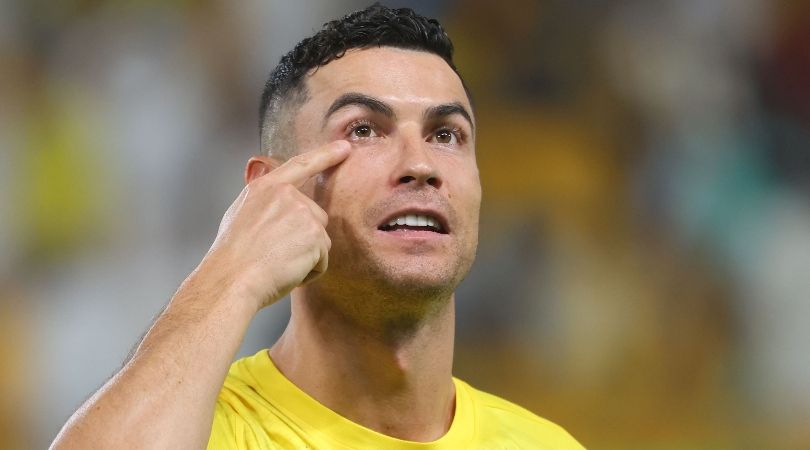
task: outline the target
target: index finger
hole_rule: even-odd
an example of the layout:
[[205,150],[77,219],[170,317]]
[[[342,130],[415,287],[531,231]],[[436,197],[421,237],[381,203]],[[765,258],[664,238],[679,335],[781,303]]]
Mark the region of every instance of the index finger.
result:
[[300,154],[293,157],[281,165],[272,172],[273,178],[277,181],[290,184],[300,188],[308,180],[312,177],[325,170],[337,165],[347,158],[349,153],[350,145],[347,141],[339,140],[330,143],[318,149]]

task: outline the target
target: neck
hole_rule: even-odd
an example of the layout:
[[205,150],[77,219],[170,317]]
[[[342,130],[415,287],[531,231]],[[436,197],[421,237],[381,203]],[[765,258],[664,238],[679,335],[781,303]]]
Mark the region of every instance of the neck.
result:
[[[454,299],[452,295],[430,314],[420,315],[409,314],[391,315],[375,323],[343,313],[334,303],[318,297],[305,288],[293,290],[291,320],[283,335],[270,350],[270,355],[281,372],[296,385],[327,407],[354,422],[384,434],[406,440],[426,442],[437,439],[447,432],[454,416],[455,394],[452,376],[454,325]],[[377,299],[354,299],[369,304]]]

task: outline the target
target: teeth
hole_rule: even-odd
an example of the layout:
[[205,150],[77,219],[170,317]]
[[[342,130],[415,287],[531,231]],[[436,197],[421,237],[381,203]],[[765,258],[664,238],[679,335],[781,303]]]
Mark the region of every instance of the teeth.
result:
[[431,227],[437,229],[437,230],[441,228],[438,222],[434,217],[424,215],[408,214],[396,218],[388,222],[387,226],[403,225],[410,226]]

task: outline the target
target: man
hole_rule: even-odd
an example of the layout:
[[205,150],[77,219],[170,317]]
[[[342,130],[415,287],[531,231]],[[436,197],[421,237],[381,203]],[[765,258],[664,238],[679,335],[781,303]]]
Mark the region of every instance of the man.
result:
[[[76,412],[54,442],[53,448],[201,448],[430,449],[503,448],[582,449],[564,430],[505,400],[478,391],[451,375],[454,331],[454,290],[471,267],[476,251],[481,190],[475,156],[475,122],[468,94],[452,63],[452,45],[439,24],[405,9],[393,10],[377,5],[330,23],[283,58],[270,77],[261,100],[261,155],[250,158],[245,171],[246,187],[226,213],[213,246],[195,271],[186,279],[124,367]],[[285,333],[271,348],[229,365],[255,312],[292,292],[292,315]]]

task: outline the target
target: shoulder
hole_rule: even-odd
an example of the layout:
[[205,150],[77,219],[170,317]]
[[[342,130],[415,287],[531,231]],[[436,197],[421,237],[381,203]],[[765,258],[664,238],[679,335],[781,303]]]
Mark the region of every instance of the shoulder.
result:
[[470,396],[474,405],[479,430],[483,436],[492,435],[508,435],[509,439],[518,443],[530,444],[537,448],[567,450],[581,450],[585,448],[561,426],[534,413],[512,402],[492,394],[477,389],[462,381],[457,380],[457,385],[466,390]]
[[253,356],[243,358],[236,361],[232,364],[226,377],[218,397],[218,404],[223,405],[228,405],[232,407],[244,404],[262,404],[267,402],[261,392],[260,379],[262,375],[260,372],[261,366],[258,354]]
[[475,388],[468,384],[464,383],[466,387],[479,407],[488,414],[499,414],[519,420],[524,420],[545,427],[562,430],[562,428],[556,424],[539,416],[525,408],[505,399]]
[[217,398],[209,441],[208,449],[278,448],[269,439],[266,428],[275,420],[272,407],[263,395],[257,382],[255,373],[256,363],[255,356],[240,359],[232,364]]

